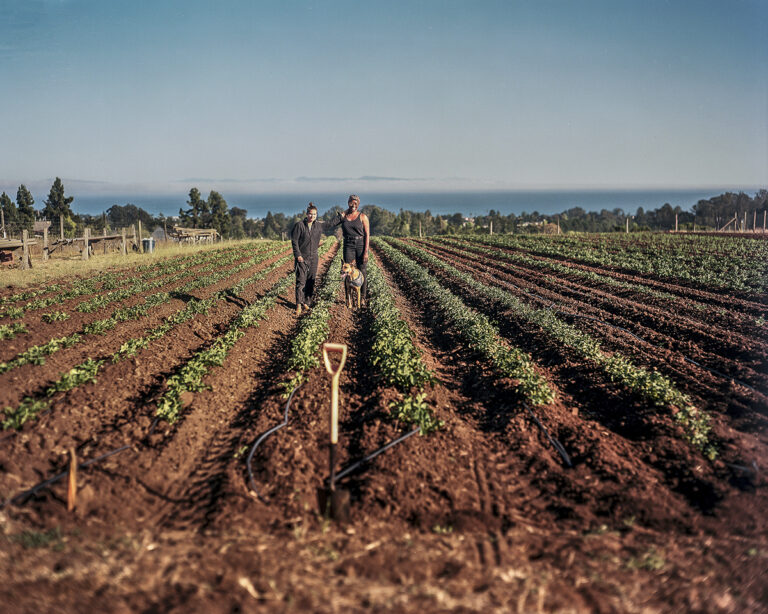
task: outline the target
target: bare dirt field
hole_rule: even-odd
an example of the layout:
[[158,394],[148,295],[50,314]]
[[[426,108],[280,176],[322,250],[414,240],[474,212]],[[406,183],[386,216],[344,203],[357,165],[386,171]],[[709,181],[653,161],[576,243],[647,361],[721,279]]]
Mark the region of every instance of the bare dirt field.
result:
[[[227,250],[153,269],[124,271],[58,303],[9,315],[8,309],[69,291],[79,280],[62,278],[58,291],[20,300],[12,288],[0,291],[0,324],[24,323],[26,331],[0,342],[0,407],[18,420],[0,432],[0,571],[0,610],[11,612],[447,612],[763,612],[768,610],[768,498],[765,469],[768,464],[768,304],[766,294],[736,291],[572,260],[564,271],[550,266],[564,262],[534,254],[524,263],[489,255],[478,242],[414,240],[374,244],[373,257],[426,365],[436,377],[423,388],[431,411],[445,424],[435,432],[408,438],[341,480],[352,496],[350,523],[338,524],[319,514],[317,491],[328,474],[329,377],[321,365],[311,368],[290,402],[287,426],[269,437],[250,455],[254,441],[283,418],[291,343],[306,316],[294,315],[292,271],[290,244],[275,242]],[[400,393],[384,381],[370,358],[375,355],[372,310],[348,310],[340,285],[331,304],[324,341],[347,344],[349,354],[341,378],[340,468],[412,429],[391,416],[389,405]],[[536,309],[545,309],[598,342],[604,353],[624,355],[636,368],[659,372],[709,418],[708,442],[718,451],[713,460],[686,439],[674,407],[658,407],[497,298],[484,294],[420,254],[430,255]],[[474,311],[491,319],[503,341],[531,356],[536,371],[556,393],[554,401],[533,408],[523,401],[515,379],[497,376],[487,358],[448,319],[434,298],[398,265],[392,250],[405,254]],[[183,373],[178,420],[161,419],[156,412]],[[236,329],[232,344],[207,361],[197,380],[185,368]],[[337,244],[329,241],[317,277],[338,279]],[[76,508],[67,511],[68,468],[72,449],[79,463]],[[254,322],[240,325],[244,313],[263,303],[265,311]],[[64,477],[27,495],[27,490],[58,474]],[[45,321],[54,309],[70,316],[64,320]],[[86,377],[75,366],[98,363]],[[92,312],[77,306],[98,296]],[[53,338],[71,339],[51,352]],[[562,445],[569,462],[552,445],[550,437]],[[513,257],[519,249],[494,246]],[[130,296],[109,293],[130,286]]]

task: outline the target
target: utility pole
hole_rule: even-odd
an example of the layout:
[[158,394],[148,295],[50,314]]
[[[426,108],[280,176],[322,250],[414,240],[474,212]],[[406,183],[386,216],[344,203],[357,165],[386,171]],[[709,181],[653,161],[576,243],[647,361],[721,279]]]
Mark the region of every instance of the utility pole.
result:
[[1,207],[0,209],[0,227],[2,230],[2,236],[5,240],[7,237],[4,218],[4,211]]

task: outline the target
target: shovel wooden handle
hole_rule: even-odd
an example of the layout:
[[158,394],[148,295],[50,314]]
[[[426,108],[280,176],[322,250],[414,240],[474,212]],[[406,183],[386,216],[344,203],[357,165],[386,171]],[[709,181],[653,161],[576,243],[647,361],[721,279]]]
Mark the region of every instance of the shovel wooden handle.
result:
[[[346,360],[347,352],[347,346],[344,344],[326,343],[323,346],[323,358],[327,372],[332,376],[331,389],[330,437],[332,446],[336,444],[338,440],[338,413],[339,383],[340,375]],[[335,370],[331,364],[329,353],[340,353],[341,355],[339,362]]]

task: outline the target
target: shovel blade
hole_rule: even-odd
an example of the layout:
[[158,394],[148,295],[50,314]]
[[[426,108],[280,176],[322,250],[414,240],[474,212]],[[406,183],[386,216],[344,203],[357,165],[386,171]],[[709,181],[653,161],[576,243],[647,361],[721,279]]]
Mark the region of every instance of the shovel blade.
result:
[[322,487],[317,489],[317,494],[320,513],[324,516],[341,523],[348,523],[350,516],[350,492],[344,489],[336,488],[334,490]]

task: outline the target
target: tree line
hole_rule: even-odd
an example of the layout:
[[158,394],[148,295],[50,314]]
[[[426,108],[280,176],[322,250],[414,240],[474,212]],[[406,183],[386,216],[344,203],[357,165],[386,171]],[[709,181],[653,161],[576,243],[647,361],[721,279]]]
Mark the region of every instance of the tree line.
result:
[[[541,214],[537,212],[504,215],[492,209],[487,215],[466,217],[461,213],[442,215],[400,209],[397,213],[368,203],[360,209],[369,217],[372,234],[408,237],[442,234],[488,234],[492,226],[494,233],[550,233],[559,231],[606,232],[626,231],[628,218],[630,231],[668,230],[675,228],[675,218],[680,230],[713,230],[721,227],[735,216],[740,220],[747,215],[768,210],[768,190],[762,188],[752,197],[743,192],[729,192],[698,202],[688,211],[668,203],[650,211],[640,207],[633,213],[617,208],[611,210],[587,211],[579,207],[570,208],[558,214]],[[263,219],[248,218],[246,209],[229,206],[221,193],[212,190],[206,199],[195,186],[190,190],[186,208],[180,208],[178,217],[154,216],[134,204],[113,205],[100,215],[76,214],[71,210],[72,196],[66,196],[62,181],[57,176],[40,211],[34,209],[34,197],[23,184],[18,187],[15,203],[4,191],[0,197],[0,203],[9,232],[18,236],[23,229],[32,230],[35,219],[49,219],[53,224],[52,232],[56,233],[59,218],[64,220],[65,236],[81,236],[85,227],[100,233],[106,228],[108,232],[130,226],[140,220],[149,233],[158,227],[175,225],[194,228],[215,228],[223,238],[257,238],[280,239],[288,236],[293,225],[304,217],[303,211],[292,215],[268,212]],[[321,219],[329,220],[343,208],[334,207],[322,214]]]

